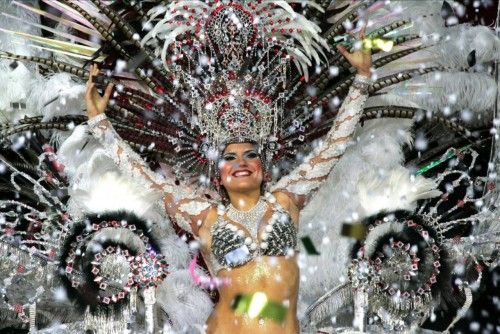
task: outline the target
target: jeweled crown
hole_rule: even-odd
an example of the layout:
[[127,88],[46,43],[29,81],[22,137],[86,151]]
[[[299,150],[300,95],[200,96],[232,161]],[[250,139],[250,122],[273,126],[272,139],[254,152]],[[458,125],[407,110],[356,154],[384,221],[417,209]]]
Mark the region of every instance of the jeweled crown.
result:
[[[160,41],[164,44],[159,54],[168,72],[173,73],[180,94],[187,94],[193,115],[193,126],[198,126],[208,149],[218,150],[221,144],[250,141],[262,144],[275,140],[279,135],[284,105],[293,92],[293,87],[288,87],[293,73],[299,73],[307,80],[309,67],[314,59],[319,63],[322,50],[328,47],[319,34],[320,30],[318,26],[293,10],[292,6],[296,1],[260,1],[179,1],[172,4],[153,8],[148,14],[156,23],[142,41],[143,46],[154,45]],[[157,17],[163,14],[164,18],[158,21]],[[299,1],[303,5],[312,2]],[[292,63],[298,71],[292,71]]]

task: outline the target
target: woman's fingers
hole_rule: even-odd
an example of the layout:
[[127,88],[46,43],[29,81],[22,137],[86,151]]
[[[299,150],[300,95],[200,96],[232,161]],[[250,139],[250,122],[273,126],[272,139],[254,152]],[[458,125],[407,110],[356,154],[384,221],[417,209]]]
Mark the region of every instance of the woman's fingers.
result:
[[92,90],[95,88],[95,84],[91,82],[87,83],[87,85],[85,97],[88,98],[92,97]]
[[366,29],[366,25],[364,25],[361,29],[359,35],[360,39],[365,39],[366,37],[366,33],[365,35]]
[[109,83],[106,88],[105,91],[104,95],[105,103],[107,104],[109,100],[113,90],[114,86],[114,84],[113,83]]
[[339,44],[338,46],[337,44],[337,49],[343,56],[347,58],[350,54],[344,46]]

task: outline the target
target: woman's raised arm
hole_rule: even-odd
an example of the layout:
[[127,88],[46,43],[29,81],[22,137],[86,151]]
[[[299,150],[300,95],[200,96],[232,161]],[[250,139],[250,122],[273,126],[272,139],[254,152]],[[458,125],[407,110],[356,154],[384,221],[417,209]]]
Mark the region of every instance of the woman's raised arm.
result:
[[113,89],[112,83],[107,86],[103,96],[98,93],[92,79],[99,71],[96,65],[92,65],[90,72],[85,99],[86,99],[87,111],[89,119],[88,124],[89,130],[92,134],[104,147],[105,152],[117,165],[120,171],[135,181],[139,181],[151,190],[162,192],[166,211],[172,219],[174,219],[181,228],[196,235],[199,227],[203,221],[211,205],[208,201],[193,190],[180,184],[176,184],[174,180],[161,177],[150,169],[146,162],[119,136],[104,113]]
[[[325,137],[321,146],[317,148],[296,168],[289,174],[280,179],[271,190],[276,193],[285,193],[292,201],[299,210],[304,206],[312,194],[317,190],[336,164],[345,151],[348,143],[351,139],[357,124],[361,116],[364,104],[368,96],[368,89],[371,82],[370,76],[371,56],[369,50],[361,50],[350,53],[342,46],[336,47],[342,55],[357,69],[357,73],[347,95],[340,108],[332,128]],[[364,31],[362,31],[359,37],[364,38]]]

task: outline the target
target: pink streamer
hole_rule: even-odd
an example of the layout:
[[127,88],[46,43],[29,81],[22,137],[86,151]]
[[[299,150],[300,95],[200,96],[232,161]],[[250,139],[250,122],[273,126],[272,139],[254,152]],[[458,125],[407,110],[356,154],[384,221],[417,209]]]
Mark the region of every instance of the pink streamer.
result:
[[190,262],[188,269],[192,278],[193,282],[197,285],[205,289],[213,290],[218,288],[218,287],[227,285],[230,283],[230,279],[226,278],[222,278],[206,276],[201,276],[196,273],[197,260],[198,256],[196,254]]

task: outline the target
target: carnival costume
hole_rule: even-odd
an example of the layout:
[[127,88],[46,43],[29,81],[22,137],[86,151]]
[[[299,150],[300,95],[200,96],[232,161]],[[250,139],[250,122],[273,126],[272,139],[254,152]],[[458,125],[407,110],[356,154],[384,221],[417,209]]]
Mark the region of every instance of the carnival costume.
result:
[[[500,230],[498,179],[498,121],[495,117],[497,89],[492,64],[500,58],[500,40],[487,27],[458,25],[452,13],[462,8],[446,1],[216,1],[44,1],[46,8],[14,1],[1,2],[0,57],[0,112],[3,117],[0,158],[0,304],[2,325],[44,332],[122,332],[189,331],[202,327],[213,307],[210,291],[231,283],[217,278],[219,271],[239,267],[258,258],[296,254],[301,273],[298,316],[304,333],[327,327],[332,331],[370,331],[415,330],[440,309],[457,309],[455,317],[442,329],[450,329],[469,309],[484,269],[497,267]],[[243,213],[223,203],[217,184],[217,161],[225,144],[247,142],[257,144],[272,180],[254,209]],[[100,62],[103,75],[95,79],[98,86],[113,82],[116,91],[105,113],[86,120],[83,95],[88,63]],[[215,206],[219,215],[211,230],[211,255],[204,258],[208,271],[196,261],[199,246],[192,236],[192,219]],[[339,44],[372,49],[374,71],[371,79],[355,74],[333,45]],[[304,198],[298,231],[271,193],[280,192]],[[271,300],[260,315],[279,322]],[[358,30],[367,24],[367,39],[358,42],[349,32]],[[39,24],[42,16],[56,26]]]

